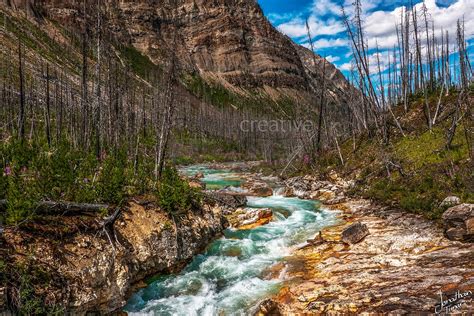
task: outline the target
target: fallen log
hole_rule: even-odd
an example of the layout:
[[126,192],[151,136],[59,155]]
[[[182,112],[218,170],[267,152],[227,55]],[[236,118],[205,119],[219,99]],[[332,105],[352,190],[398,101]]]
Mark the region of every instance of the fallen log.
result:
[[[35,211],[37,214],[52,215],[75,215],[89,213],[97,213],[109,209],[110,206],[106,204],[75,203],[71,202],[67,202],[41,201],[36,205]],[[0,200],[0,211],[6,210],[7,206],[7,200]]]

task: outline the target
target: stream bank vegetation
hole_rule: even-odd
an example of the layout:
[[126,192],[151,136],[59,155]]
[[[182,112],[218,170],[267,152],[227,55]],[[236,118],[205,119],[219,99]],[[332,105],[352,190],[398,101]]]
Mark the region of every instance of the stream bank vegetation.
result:
[[[455,195],[465,202],[474,202],[474,165],[473,158],[474,114],[472,108],[474,97],[473,71],[467,50],[464,21],[458,20],[455,35],[443,30],[435,31],[436,21],[432,20],[424,3],[405,7],[395,27],[399,42],[384,56],[377,46],[369,47],[364,32],[361,1],[355,0],[353,14],[349,17],[342,8],[342,17],[352,49],[352,60],[351,82],[361,92],[347,104],[350,110],[350,133],[334,137],[332,142],[323,144],[324,148],[311,164],[303,163],[288,170],[287,173],[316,172],[324,174],[334,169],[339,171],[343,176],[357,180],[352,193],[398,206],[409,211],[422,214],[437,220],[446,209],[439,204],[448,196]],[[331,134],[331,126],[323,126],[323,133]],[[381,58],[386,58],[387,63],[382,64]]]

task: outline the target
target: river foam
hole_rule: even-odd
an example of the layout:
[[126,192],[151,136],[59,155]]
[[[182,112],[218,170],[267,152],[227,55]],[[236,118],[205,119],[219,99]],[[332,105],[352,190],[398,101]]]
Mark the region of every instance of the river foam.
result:
[[[335,214],[320,209],[317,202],[274,195],[266,198],[248,197],[249,208],[272,208],[275,220],[266,225],[249,230],[241,230],[227,229],[223,237],[210,244],[204,253],[197,255],[189,265],[179,274],[163,276],[156,279],[145,288],[134,294],[125,308],[129,315],[246,315],[263,299],[278,292],[284,280],[284,272],[280,272],[280,278],[267,279],[262,276],[267,269],[280,262],[296,247],[315,235],[321,229],[337,222]],[[209,170],[202,167],[194,167],[193,172],[197,170],[205,174],[204,181],[224,182],[229,181],[229,172]],[[238,174],[231,174],[231,181],[238,181]]]

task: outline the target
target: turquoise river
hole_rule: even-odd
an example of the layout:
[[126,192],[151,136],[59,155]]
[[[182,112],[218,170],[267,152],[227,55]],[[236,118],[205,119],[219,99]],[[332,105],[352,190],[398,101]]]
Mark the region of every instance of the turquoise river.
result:
[[[124,309],[130,315],[248,315],[252,313],[260,301],[277,293],[285,280],[284,269],[278,279],[268,279],[264,277],[265,270],[282,261],[297,247],[316,235],[322,228],[335,224],[337,220],[335,212],[322,210],[317,202],[285,197],[276,194],[270,197],[248,197],[248,208],[269,208],[273,210],[275,220],[266,225],[250,230],[227,229],[222,237],[209,245],[204,253],[197,255],[183,271],[175,275],[158,276],[149,282],[148,286],[133,295]],[[192,166],[181,170],[189,176],[201,172],[206,176],[202,179],[206,184],[208,189],[216,189],[232,186],[237,190],[242,181],[238,173],[222,170],[210,169],[204,166]]]

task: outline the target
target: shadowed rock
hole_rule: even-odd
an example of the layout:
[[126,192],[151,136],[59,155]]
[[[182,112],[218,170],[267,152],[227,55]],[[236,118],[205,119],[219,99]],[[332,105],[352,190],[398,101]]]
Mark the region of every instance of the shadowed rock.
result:
[[253,315],[268,315],[277,316],[282,315],[281,311],[280,310],[280,304],[276,301],[272,299],[265,299],[259,306],[259,310]]
[[243,195],[233,194],[225,192],[207,191],[205,191],[205,196],[207,199],[217,203],[227,208],[231,208],[234,210],[240,207],[245,206],[247,202],[247,198]]
[[447,238],[451,240],[464,241],[468,241],[472,242],[474,239],[474,204],[462,204],[450,208],[443,214],[442,218],[444,222],[445,234]]
[[370,234],[368,229],[366,225],[359,222],[358,222],[351,225],[345,229],[342,233],[342,239],[341,239],[344,243],[351,244],[355,244],[363,240],[366,236]]

